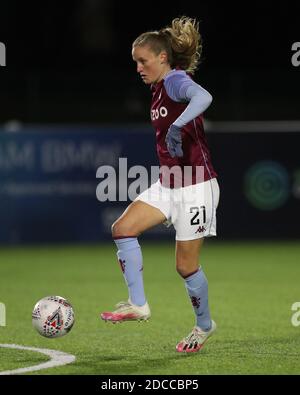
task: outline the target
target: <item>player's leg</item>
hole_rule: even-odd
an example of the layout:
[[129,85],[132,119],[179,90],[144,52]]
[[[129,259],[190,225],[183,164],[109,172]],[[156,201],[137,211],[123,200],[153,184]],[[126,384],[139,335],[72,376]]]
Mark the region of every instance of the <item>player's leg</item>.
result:
[[208,301],[208,284],[207,279],[199,263],[199,255],[203,244],[204,238],[186,241],[176,241],[176,268],[178,272],[184,280],[186,288],[194,310],[196,321],[195,326],[192,332],[177,345],[177,351],[182,352],[195,352],[200,350],[203,346],[205,342],[211,335],[214,331],[216,327],[215,323],[211,319]]
[[154,226],[164,222],[166,219],[165,215],[157,208],[138,200],[129,205],[129,206],[117,221],[112,225],[112,234],[118,250],[117,255],[129,292],[129,301],[118,303],[116,311],[110,312],[103,312],[100,317],[106,321],[116,322],[120,322],[132,320],[147,320],[150,316],[150,310],[144,293],[143,276],[143,261],[141,249],[137,238],[141,233]]
[[129,300],[135,305],[140,306],[144,306],[146,302],[143,281],[143,261],[141,249],[137,237],[146,230],[165,221],[167,219],[160,210],[142,201],[135,201],[129,205],[129,206],[117,221],[112,225],[112,235],[118,250],[117,255],[129,292]]
[[183,241],[176,240],[176,269],[179,275],[184,278],[189,276],[191,274],[196,272],[199,268],[199,258],[202,247],[204,243],[204,238],[201,238],[193,240]]
[[186,288],[194,310],[196,322],[192,332],[177,345],[177,351],[182,352],[195,352],[200,350],[205,342],[212,334],[216,328],[216,324],[211,319],[208,301],[208,282],[203,270],[199,262],[204,240],[204,236],[216,235],[215,218],[219,197],[218,184],[214,181],[209,181],[198,185],[196,185],[187,190],[185,197],[192,191],[195,199],[191,198],[189,202],[177,205],[176,220],[174,224],[176,231],[176,268],[179,274],[183,277]]
[[151,205],[140,200],[138,200],[133,202],[129,205],[121,216],[116,220],[112,226],[112,235],[114,239],[128,237],[138,237],[142,233],[147,230],[155,226],[164,222],[166,218],[162,211],[155,207],[151,206]]

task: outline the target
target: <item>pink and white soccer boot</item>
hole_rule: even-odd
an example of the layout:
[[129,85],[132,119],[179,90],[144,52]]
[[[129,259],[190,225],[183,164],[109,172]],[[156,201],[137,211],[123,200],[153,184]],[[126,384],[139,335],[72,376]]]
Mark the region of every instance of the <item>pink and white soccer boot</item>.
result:
[[150,318],[151,314],[150,309],[148,303],[142,306],[133,305],[129,299],[127,302],[121,302],[116,305],[116,310],[109,312],[104,312],[99,315],[104,321],[109,322],[116,323],[128,321],[146,321]]
[[193,328],[192,332],[185,338],[180,342],[177,344],[176,349],[178,352],[185,353],[189,353],[196,352],[200,351],[203,347],[205,343],[215,331],[216,329],[216,324],[213,320],[212,322],[212,326],[210,330],[206,332],[202,330],[198,327],[197,326]]

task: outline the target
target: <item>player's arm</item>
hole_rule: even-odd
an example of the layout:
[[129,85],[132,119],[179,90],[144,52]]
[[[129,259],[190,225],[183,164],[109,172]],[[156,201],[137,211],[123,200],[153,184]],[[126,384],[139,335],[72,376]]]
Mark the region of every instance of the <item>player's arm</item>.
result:
[[177,118],[173,124],[178,127],[182,127],[195,118],[201,114],[208,108],[212,101],[212,97],[210,93],[203,88],[186,75],[186,73],[181,71],[174,71],[169,74],[166,78],[164,83],[168,96],[173,100],[177,102],[190,102],[182,114]]
[[181,128],[206,110],[212,102],[212,96],[203,88],[197,84],[182,71],[172,71],[165,79],[164,83],[167,94],[173,100],[179,102],[188,102],[189,104],[183,112],[169,128],[166,138],[166,143],[171,157],[179,157],[183,156],[182,147]]

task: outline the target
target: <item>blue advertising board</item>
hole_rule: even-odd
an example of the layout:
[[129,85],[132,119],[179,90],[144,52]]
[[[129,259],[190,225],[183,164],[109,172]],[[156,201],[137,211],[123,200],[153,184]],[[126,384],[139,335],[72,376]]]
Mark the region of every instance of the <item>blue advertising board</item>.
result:
[[[128,169],[137,164],[150,168],[152,164],[157,165],[154,136],[147,128],[79,127],[54,127],[37,126],[25,128],[18,132],[0,132],[0,217],[1,221],[0,234],[0,241],[4,243],[98,241],[110,238],[111,223],[120,215],[130,202],[127,198],[127,181],[123,158],[128,159]],[[95,193],[101,180],[96,178],[97,170],[103,166],[115,168],[117,177],[117,200],[120,194],[124,201],[99,201]],[[119,177],[119,164],[122,164],[123,179]],[[158,227],[152,234],[159,234],[165,229]]]
[[[0,131],[0,243],[5,244],[64,242],[96,242],[111,239],[111,225],[131,202],[127,193],[131,181],[127,177],[132,166],[144,166],[152,177],[151,166],[158,166],[155,145],[155,137],[151,127],[134,125],[125,127],[99,126],[54,126],[38,125],[25,127],[16,132]],[[238,133],[210,131],[207,135],[215,168],[219,176],[221,195],[217,218],[219,238],[265,238],[300,237],[298,222],[300,215],[300,166],[298,150],[300,143],[300,132],[282,132]],[[116,198],[102,202],[97,193],[102,178],[97,178],[98,170],[115,169],[116,179],[112,190],[104,191]],[[146,233],[143,237],[160,239],[174,237],[174,229],[161,225]],[[155,180],[148,177],[148,184],[143,186],[143,190]],[[107,182],[110,189],[113,183]]]

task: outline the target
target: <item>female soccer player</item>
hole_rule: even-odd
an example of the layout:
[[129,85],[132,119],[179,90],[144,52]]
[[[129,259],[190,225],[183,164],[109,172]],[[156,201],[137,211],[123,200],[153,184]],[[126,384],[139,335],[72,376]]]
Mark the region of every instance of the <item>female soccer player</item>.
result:
[[152,315],[144,293],[143,278],[143,265],[141,249],[137,238],[141,233],[157,225],[165,222],[172,223],[176,231],[176,270],[182,276],[196,316],[196,324],[191,333],[176,345],[177,352],[195,352],[200,350],[216,328],[215,322],[211,319],[208,301],[208,283],[205,275],[199,264],[199,255],[205,236],[216,236],[216,210],[219,199],[219,189],[215,172],[212,165],[203,127],[202,113],[208,108],[212,100],[211,95],[191,78],[199,63],[202,48],[199,24],[196,20],[184,16],[173,20],[171,26],[161,30],[143,33],[134,42],[132,48],[132,56],[137,65],[137,72],[145,83],[151,86],[152,93],[151,114],[152,123],[156,132],[157,150],[161,170],[159,180],[132,202],[121,216],[112,226],[112,235],[118,249],[117,255],[129,292],[129,301],[117,304],[115,311],[101,313],[101,319],[115,323],[136,320],[146,320]]

